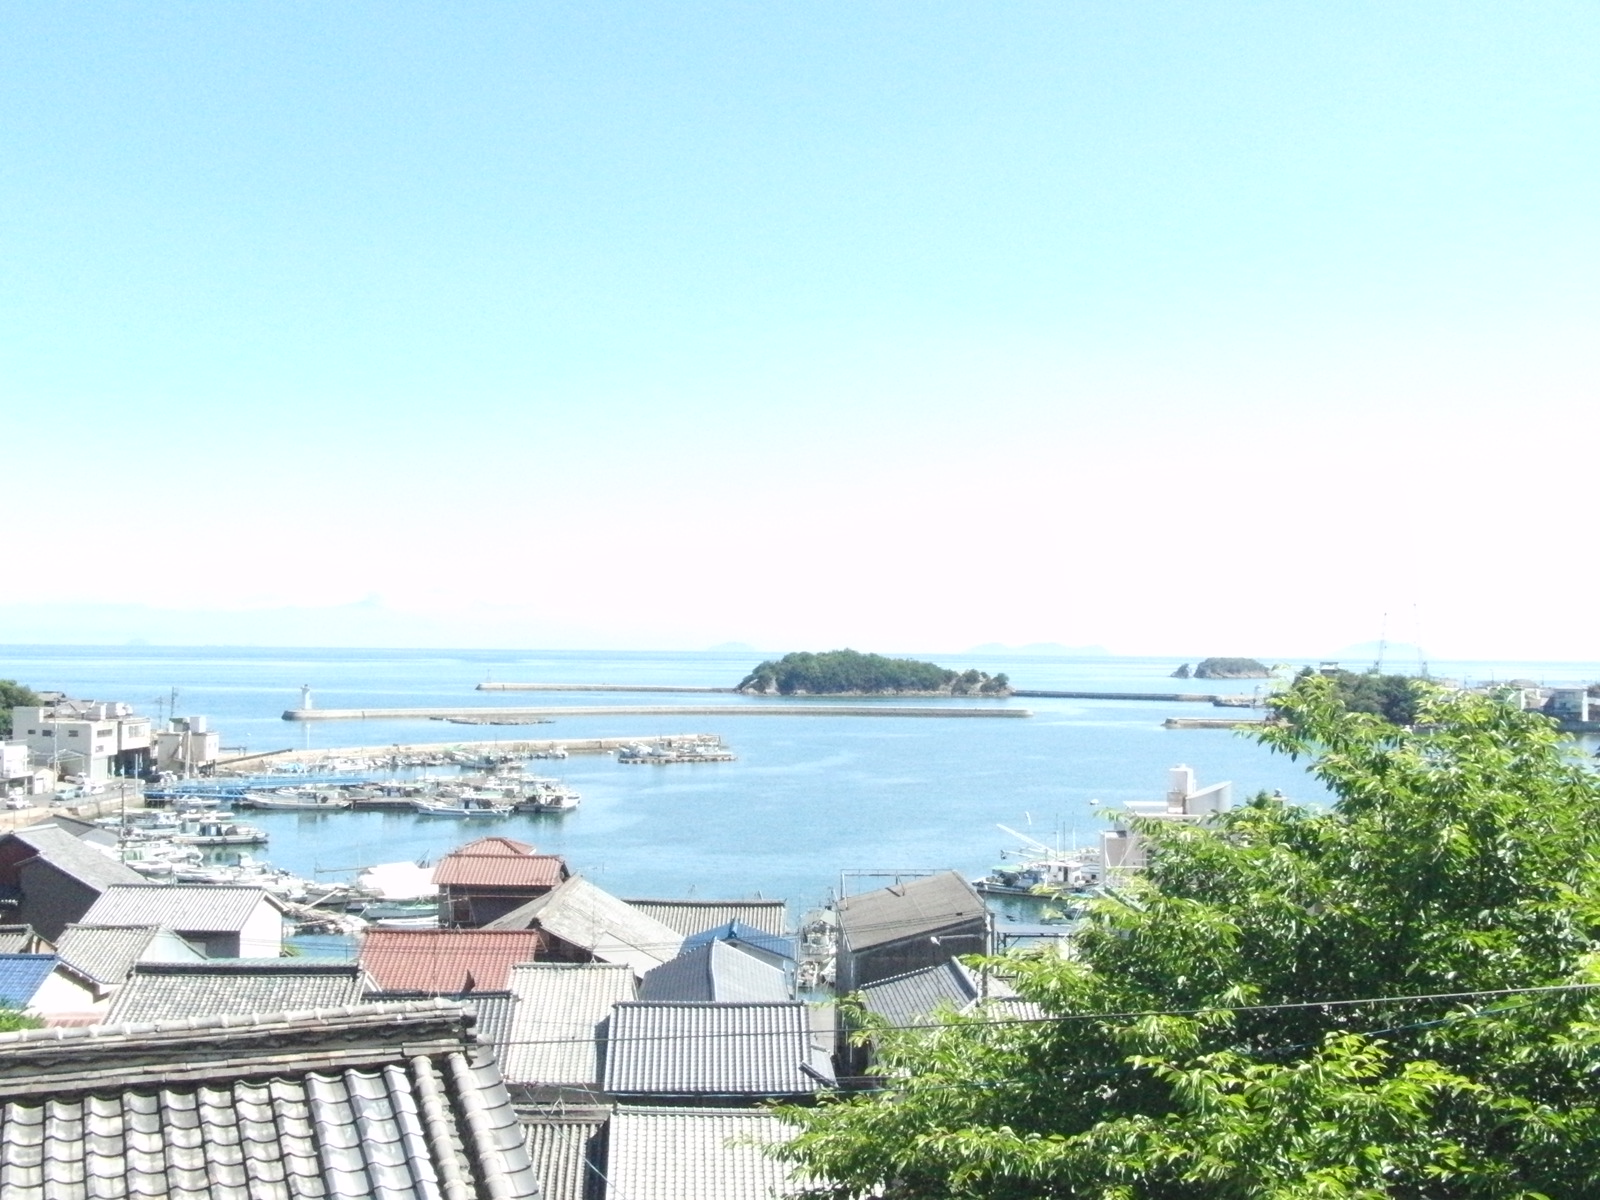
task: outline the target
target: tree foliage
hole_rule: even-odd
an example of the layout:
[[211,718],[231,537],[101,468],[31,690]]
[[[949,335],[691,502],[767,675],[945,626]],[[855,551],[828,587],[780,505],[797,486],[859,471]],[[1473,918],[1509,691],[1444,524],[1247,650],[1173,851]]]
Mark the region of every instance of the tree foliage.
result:
[[1193,671],[1193,677],[1198,679],[1219,678],[1267,678],[1271,676],[1271,668],[1253,658],[1233,657],[1208,657],[1200,662]]
[[1337,669],[1315,672],[1310,667],[1302,668],[1296,678],[1296,683],[1317,673],[1331,681],[1333,693],[1347,711],[1378,715],[1396,725],[1413,725],[1417,719],[1419,701],[1426,686],[1422,680],[1402,674],[1382,674],[1375,669],[1360,673]]
[[12,707],[17,706],[26,707],[41,704],[40,699],[31,689],[12,680],[0,680],[0,738],[8,737],[12,732]]
[[1003,673],[992,676],[974,669],[959,673],[930,662],[868,654],[845,649],[820,653],[796,652],[760,664],[739,684],[739,690],[783,694],[824,694],[916,692],[979,695],[1007,694],[1010,680]]
[[1564,1199],[1600,1195],[1600,971],[1600,787],[1547,720],[1489,698],[1420,691],[1418,730],[1346,708],[1334,681],[1311,675],[1278,700],[1283,721],[1259,735],[1276,750],[1301,758],[1338,799],[1330,810],[1303,808],[1263,795],[1203,826],[1150,819],[1142,827],[1155,846],[1147,876],[1095,903],[1075,956],[995,959],[1042,1019],[1012,1023],[950,1014],[933,1031],[874,1031],[882,1090],[784,1112],[800,1131],[785,1150],[827,1196],[1136,1200],[1363,1197]]

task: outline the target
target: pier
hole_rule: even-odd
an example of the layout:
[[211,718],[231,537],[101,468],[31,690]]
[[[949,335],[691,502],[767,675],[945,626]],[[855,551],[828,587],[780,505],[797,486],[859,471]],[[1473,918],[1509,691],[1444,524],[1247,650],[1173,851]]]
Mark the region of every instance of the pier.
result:
[[615,693],[680,693],[703,694],[737,694],[737,688],[722,687],[671,685],[595,684],[492,682],[485,681],[476,685],[478,691],[574,692]]
[[1032,698],[1056,698],[1102,700],[1122,700],[1225,704],[1238,704],[1240,697],[1215,694],[1072,691],[1013,689],[1010,694],[1015,697]]
[[1015,708],[951,707],[865,704],[846,705],[797,702],[790,704],[666,705],[650,706],[583,706],[540,708],[458,708],[287,709],[282,715],[284,721],[377,720],[427,719],[449,721],[467,719],[513,723],[523,721],[532,725],[564,717],[660,716],[671,717],[820,716],[949,718],[1031,718],[1031,710]]

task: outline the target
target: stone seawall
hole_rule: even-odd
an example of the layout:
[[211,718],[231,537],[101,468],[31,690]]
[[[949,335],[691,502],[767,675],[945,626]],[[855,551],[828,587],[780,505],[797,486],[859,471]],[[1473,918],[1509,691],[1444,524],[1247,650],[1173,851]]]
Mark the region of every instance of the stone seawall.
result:
[[535,724],[564,717],[655,716],[737,717],[756,716],[823,716],[949,718],[1025,718],[1034,715],[1028,709],[883,705],[873,704],[851,705],[824,704],[801,701],[789,704],[733,704],[710,706],[684,705],[638,706],[584,706],[537,708],[391,708],[357,709],[288,709],[281,716],[287,721],[374,720],[425,719],[449,720],[470,719],[507,722],[523,719]]

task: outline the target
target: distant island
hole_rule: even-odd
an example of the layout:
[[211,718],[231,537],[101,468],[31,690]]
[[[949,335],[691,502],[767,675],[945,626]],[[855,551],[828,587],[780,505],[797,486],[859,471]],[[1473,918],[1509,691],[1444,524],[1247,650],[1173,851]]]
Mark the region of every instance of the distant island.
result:
[[1006,696],[1012,691],[1006,674],[990,675],[975,669],[959,672],[919,660],[893,658],[846,649],[820,653],[794,652],[759,664],[736,688],[741,693],[761,695],[849,695]]
[[1210,657],[1200,662],[1192,671],[1186,662],[1171,674],[1173,678],[1222,679],[1248,679],[1271,678],[1271,669],[1257,660],[1237,657]]

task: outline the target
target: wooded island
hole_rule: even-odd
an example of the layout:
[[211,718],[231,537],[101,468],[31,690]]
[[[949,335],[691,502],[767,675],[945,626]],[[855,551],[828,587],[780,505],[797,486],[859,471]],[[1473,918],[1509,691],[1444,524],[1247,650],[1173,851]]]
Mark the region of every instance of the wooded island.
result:
[[930,662],[868,654],[845,649],[821,653],[791,652],[780,659],[763,661],[738,684],[739,692],[761,695],[900,695],[1003,696],[1011,693],[1008,677],[1003,673],[992,675],[973,669],[961,673]]

